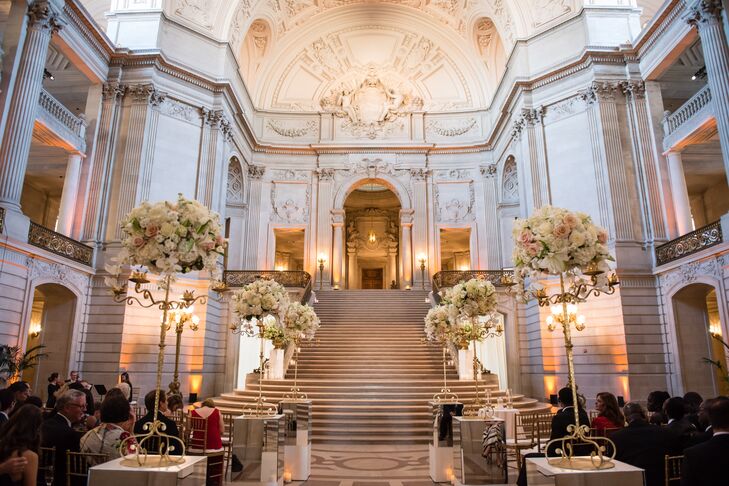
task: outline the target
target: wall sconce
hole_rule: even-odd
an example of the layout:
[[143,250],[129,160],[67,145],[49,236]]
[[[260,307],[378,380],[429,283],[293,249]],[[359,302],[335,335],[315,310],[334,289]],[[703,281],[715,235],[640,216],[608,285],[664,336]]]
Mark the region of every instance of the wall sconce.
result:
[[422,289],[425,290],[425,271],[427,259],[426,255],[425,255],[421,253],[417,256],[417,260],[420,266],[421,274],[422,285]]
[[722,336],[721,327],[719,323],[717,322],[710,322],[709,327],[709,332],[712,336],[716,337],[720,337]]
[[322,286],[324,277],[324,267],[327,261],[327,258],[325,254],[321,253],[318,258],[319,272],[319,290],[322,290]]
[[29,335],[33,337],[38,337],[42,331],[42,327],[40,322],[31,322],[30,324],[29,331]]

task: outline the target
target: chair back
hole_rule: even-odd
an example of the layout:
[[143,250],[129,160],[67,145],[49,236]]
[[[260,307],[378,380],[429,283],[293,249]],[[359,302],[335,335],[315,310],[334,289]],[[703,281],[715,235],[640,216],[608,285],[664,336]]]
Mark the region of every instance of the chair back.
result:
[[536,422],[536,439],[538,452],[544,452],[546,445],[549,441],[551,436],[551,432],[552,420],[554,416],[551,412],[540,412],[534,414]]
[[534,447],[537,443],[537,420],[538,414],[534,413],[519,413],[515,415],[514,425],[515,427],[514,436],[522,448],[527,448]]
[[[102,463],[108,461],[108,456],[105,454],[93,453],[75,452],[67,451],[66,485],[71,486],[75,483],[87,484],[88,469],[93,465]],[[74,481],[74,478],[83,478],[83,481]]]
[[199,416],[195,416],[190,413],[187,417],[187,423],[185,437],[187,440],[187,449],[191,452],[204,452],[207,446],[208,420]]
[[55,447],[39,447],[39,458],[38,456],[39,463],[38,468],[39,472],[39,476],[49,481],[52,481],[54,476]]
[[671,486],[671,484],[675,484],[680,483],[681,475],[681,467],[682,461],[684,456],[673,456],[665,455],[665,486]]

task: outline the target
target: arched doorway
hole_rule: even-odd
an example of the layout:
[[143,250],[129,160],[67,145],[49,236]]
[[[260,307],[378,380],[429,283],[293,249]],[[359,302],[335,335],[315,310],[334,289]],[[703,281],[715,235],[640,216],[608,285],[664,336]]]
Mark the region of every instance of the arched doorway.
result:
[[383,181],[376,179],[367,179],[358,184],[349,194],[344,202],[346,262],[345,272],[347,289],[376,289],[399,288],[401,275],[399,266],[400,218],[401,203],[397,196]]
[[727,361],[723,345],[717,339],[721,339],[722,329],[718,307],[716,290],[712,285],[696,283],[683,288],[674,294],[672,300],[681,374],[684,391],[695,391],[706,397],[715,396],[721,393],[727,393],[728,386],[721,371],[707,360],[711,360],[722,364],[723,374],[727,369]]
[[39,285],[35,288],[31,312],[28,340],[26,350],[38,345],[46,346],[43,351],[48,356],[41,359],[36,367],[23,373],[23,380],[28,381],[37,395],[42,395],[45,402],[45,385],[47,377],[53,372],[58,372],[62,377],[68,375],[73,341],[73,336],[77,299],[74,293],[62,285],[49,283]]

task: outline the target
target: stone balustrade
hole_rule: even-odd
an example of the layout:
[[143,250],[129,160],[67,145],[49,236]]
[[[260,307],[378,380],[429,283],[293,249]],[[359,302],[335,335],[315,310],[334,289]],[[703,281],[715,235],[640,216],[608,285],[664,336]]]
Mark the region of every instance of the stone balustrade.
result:
[[75,115],[44,89],[40,91],[38,117],[41,122],[63,139],[74,148],[80,152],[85,152],[86,144],[85,138],[86,124],[85,120]]
[[35,223],[31,222],[28,235],[28,243],[32,245],[77,262],[88,266],[92,266],[94,249],[93,248],[65,236]]
[[709,86],[707,84],[673,113],[667,113],[663,120],[664,140],[664,149],[667,150],[674,146],[678,141],[691,133],[703,123],[705,116],[708,116],[712,108],[712,94]]
[[716,221],[705,226],[666,243],[657,247],[655,251],[656,257],[656,266],[660,266],[693,254],[722,243],[723,239],[722,230],[720,221]]

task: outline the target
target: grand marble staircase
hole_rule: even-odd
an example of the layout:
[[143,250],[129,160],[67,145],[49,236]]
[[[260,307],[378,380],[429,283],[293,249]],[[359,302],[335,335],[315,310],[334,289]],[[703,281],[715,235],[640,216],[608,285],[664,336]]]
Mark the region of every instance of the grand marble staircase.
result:
[[[431,419],[428,402],[442,386],[442,357],[440,347],[424,342],[423,319],[430,306],[426,301],[426,293],[418,291],[352,290],[318,292],[315,309],[322,322],[315,342],[304,344],[299,355],[298,384],[313,402],[313,442],[321,443],[417,444],[427,443],[431,429]],[[257,396],[257,385],[222,395],[215,403],[224,411],[240,411],[254,402]],[[288,392],[293,382],[293,365],[284,380],[263,380],[263,392],[268,401],[277,401]],[[449,387],[464,402],[472,401],[475,396],[474,381],[459,381],[454,367],[450,366],[447,371]],[[515,407],[530,410],[544,410],[549,406],[520,395],[513,395]],[[493,397],[503,396],[505,392],[499,390],[496,375],[487,375],[484,380]]]

